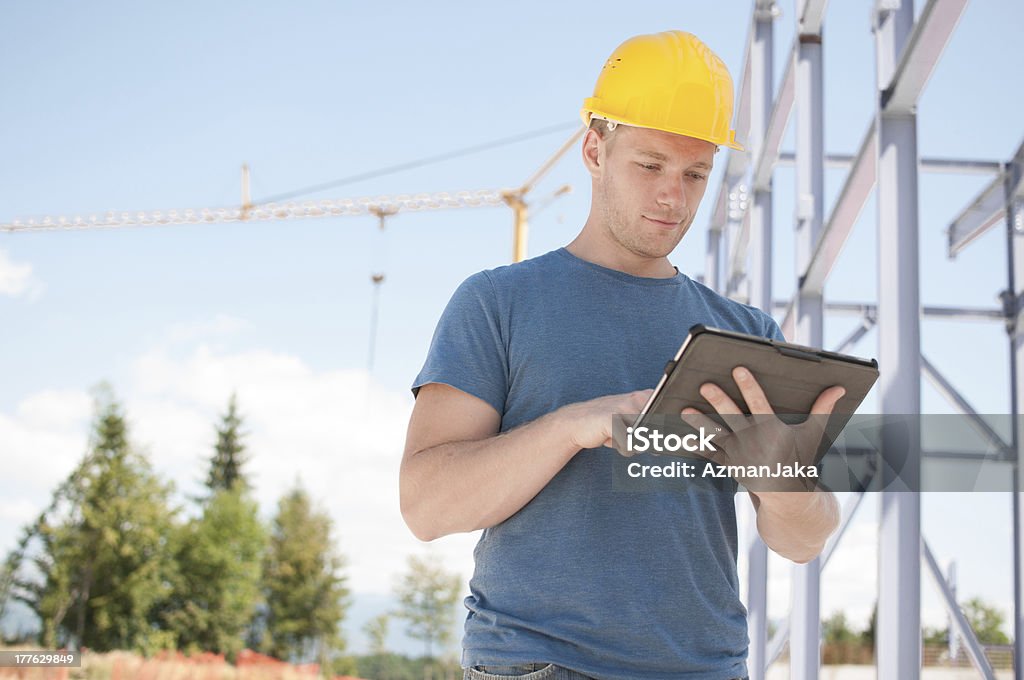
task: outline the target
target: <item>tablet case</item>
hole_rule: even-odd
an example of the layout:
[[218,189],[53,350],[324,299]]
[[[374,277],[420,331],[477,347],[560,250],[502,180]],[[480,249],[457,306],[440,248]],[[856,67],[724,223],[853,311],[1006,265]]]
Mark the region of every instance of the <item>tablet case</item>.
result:
[[877,361],[711,327],[700,324],[691,327],[689,334],[674,358],[666,364],[665,373],[644,409],[632,425],[641,427],[647,420],[676,421],[684,408],[692,407],[718,420],[717,412],[698,392],[702,384],[713,381],[747,414],[749,410],[732,376],[733,367],[743,365],[752,372],[776,414],[790,416],[786,422],[802,422],[821,392],[832,385],[842,385],[847,391],[833,409],[826,431],[828,442],[834,441],[874,384],[879,374]]

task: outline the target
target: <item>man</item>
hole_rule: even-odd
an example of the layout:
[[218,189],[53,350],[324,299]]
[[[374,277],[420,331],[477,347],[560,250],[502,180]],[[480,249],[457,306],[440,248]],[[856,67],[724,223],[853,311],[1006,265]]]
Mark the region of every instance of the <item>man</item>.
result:
[[[723,63],[695,36],[675,31],[630,39],[611,55],[584,110],[583,161],[592,178],[592,207],[581,233],[566,247],[522,263],[476,274],[460,285],[440,320],[425,365],[412,388],[417,395],[400,475],[402,514],[416,536],[427,541],[450,533],[484,529],[476,550],[462,655],[467,678],[519,677],[616,680],[686,678],[729,680],[746,676],[746,612],[740,601],[736,564],[735,480],[714,489],[697,483],[639,493],[613,488],[611,470],[619,454],[611,448],[613,414],[638,414],[691,325],[701,323],[782,339],[777,324],[760,310],[725,299],[674,268],[667,258],[692,224],[719,144],[739,149],[729,125],[732,115],[732,81]],[[760,534],[773,550],[799,563],[813,560],[838,522],[838,509],[831,493],[765,493],[751,494]],[[753,377],[739,369],[734,374],[752,413],[772,413]],[[741,413],[724,392],[709,384],[701,390],[721,414]],[[813,412],[828,413],[843,393],[837,386],[822,393]]]

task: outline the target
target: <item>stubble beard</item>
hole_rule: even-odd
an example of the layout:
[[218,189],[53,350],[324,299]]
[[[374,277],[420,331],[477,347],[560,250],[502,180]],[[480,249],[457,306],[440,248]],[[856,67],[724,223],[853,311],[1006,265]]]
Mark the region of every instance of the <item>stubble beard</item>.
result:
[[676,247],[688,229],[689,223],[672,239],[644,238],[650,234],[651,225],[646,224],[642,216],[638,214],[634,216],[626,215],[618,208],[619,204],[606,188],[602,191],[605,225],[605,230],[610,238],[632,254],[646,258],[658,259],[667,257]]

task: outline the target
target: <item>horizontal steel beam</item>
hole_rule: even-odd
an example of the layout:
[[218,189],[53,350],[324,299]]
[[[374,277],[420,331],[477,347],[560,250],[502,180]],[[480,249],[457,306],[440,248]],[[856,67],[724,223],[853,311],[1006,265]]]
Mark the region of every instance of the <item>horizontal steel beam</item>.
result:
[[994,308],[989,309],[981,308],[966,308],[950,307],[924,306],[922,309],[922,314],[927,317],[943,317],[949,320],[958,320],[963,321],[972,320],[1005,320],[1005,315],[1002,309]]
[[1012,173],[1021,178],[1010,192],[1010,196],[1019,200],[1024,196],[1024,143],[1022,142],[1008,163],[999,165],[999,171],[995,178],[978,193],[947,227],[948,257],[953,258],[968,245],[1005,217],[1007,195],[1006,178],[1008,173]]
[[1006,205],[1005,200],[1005,175],[1001,172],[976,196],[971,203],[960,212],[946,230],[948,245],[947,253],[949,258],[953,258],[964,248],[982,235],[1005,216]]
[[[940,317],[952,320],[1005,320],[1005,312],[1000,308],[980,308],[935,306],[927,305],[922,307],[922,314],[927,317]],[[828,312],[842,314],[870,315],[873,319],[877,312],[877,305],[872,303],[825,302],[825,308]],[[775,300],[772,308],[777,311],[790,308],[793,302],[785,300]]]
[[914,25],[889,84],[882,90],[882,114],[909,113],[915,109],[917,102],[936,66],[967,4],[967,0],[930,0],[922,10]]
[[[1009,463],[1013,461],[1012,453],[1002,452],[977,452],[953,450],[937,450],[921,451],[922,460],[932,459],[937,461],[954,460],[962,460],[976,463],[980,462]],[[848,459],[878,456],[878,451],[870,448],[843,447],[842,454]],[[1009,477],[1005,480],[1008,492],[1010,489],[1010,481]]]
[[[1000,173],[1003,168],[1003,163],[999,161],[941,158],[920,158],[919,163],[919,171],[940,174],[987,175],[991,176]],[[832,169],[848,169],[855,158],[852,154],[826,154],[825,159],[826,167]],[[779,154],[776,167],[790,167],[795,165],[795,152],[784,151]]]

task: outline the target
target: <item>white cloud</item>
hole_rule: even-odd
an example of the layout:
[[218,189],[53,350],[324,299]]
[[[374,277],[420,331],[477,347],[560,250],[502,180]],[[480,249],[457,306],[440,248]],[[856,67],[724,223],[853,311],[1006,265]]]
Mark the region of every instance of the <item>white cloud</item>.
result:
[[82,391],[66,390],[44,390],[31,395],[23,400],[17,405],[16,412],[17,417],[24,425],[41,430],[54,431],[64,431],[79,428],[88,421],[91,411],[91,398]]
[[[426,549],[406,528],[399,512],[398,471],[412,399],[405,391],[389,392],[374,383],[366,371],[330,371],[317,374],[298,358],[261,349],[226,354],[203,344],[186,356],[174,356],[165,349],[152,350],[136,360],[127,400],[136,440],[146,442],[154,464],[178,480],[179,489],[197,493],[214,440],[214,428],[231,394],[236,392],[246,434],[245,442],[250,460],[248,471],[265,516],[272,516],[279,499],[298,479],[334,519],[337,545],[347,558],[351,589],[361,592],[389,593],[409,554]],[[429,546],[468,581],[475,535],[446,538]]]
[[9,257],[6,250],[0,249],[0,295],[15,297],[25,296],[32,300],[37,299],[43,290],[43,284],[33,277],[31,264],[16,262]]
[[171,326],[167,332],[167,338],[170,343],[184,343],[205,338],[229,336],[250,328],[250,323],[244,319],[224,314],[219,314],[211,319],[177,323]]
[[27,397],[15,407],[13,415],[0,413],[0,467],[3,471],[0,481],[0,499],[4,500],[0,512],[0,555],[12,547],[23,525],[34,518],[48,504],[52,491],[80,460],[87,446],[90,399],[86,394],[67,391],[43,391]]
[[14,523],[20,526],[25,524],[32,520],[37,516],[40,509],[26,499],[9,500],[5,499],[0,502],[0,522],[8,523],[9,522]]

